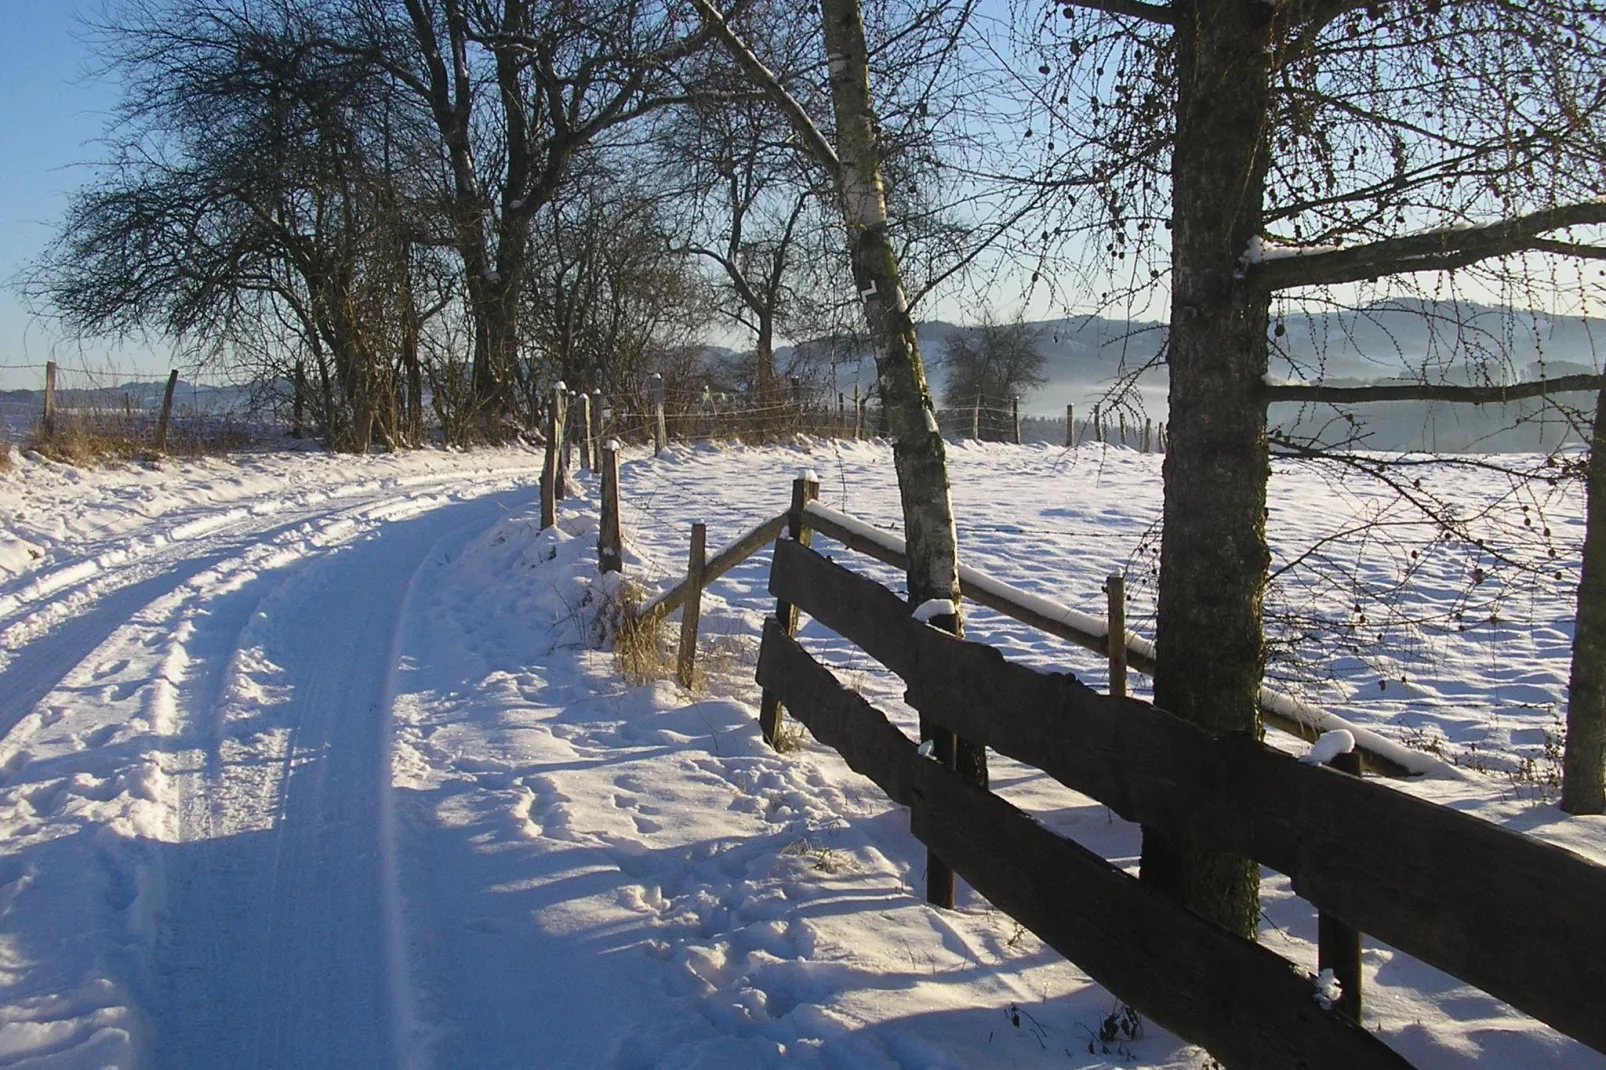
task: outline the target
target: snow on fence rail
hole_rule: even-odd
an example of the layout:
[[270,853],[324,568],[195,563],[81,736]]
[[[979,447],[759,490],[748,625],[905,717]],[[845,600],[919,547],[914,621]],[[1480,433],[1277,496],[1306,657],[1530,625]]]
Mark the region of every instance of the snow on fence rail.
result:
[[1597,1002],[1606,985],[1606,927],[1597,906],[1606,899],[1606,868],[1566,850],[1348,773],[1308,764],[1245,736],[1216,737],[1143,701],[1098,694],[1069,674],[1043,672],[1007,661],[996,648],[966,641],[914,619],[897,594],[824,558],[795,538],[776,543],[770,593],[853,643],[904,680],[907,701],[933,726],[1041,770],[1135,823],[1190,836],[1209,849],[1246,856],[1288,875],[1294,890],[1319,910],[1318,968],[1336,971],[1341,997],[1322,1004],[1310,979],[1267,948],[1209,924],[1093,853],[1054,833],[915,743],[795,642],[784,618],[767,621],[759,658],[758,681],[824,742],[911,812],[912,832],[951,870],[1134,1008],[1233,1066],[1381,1067],[1409,1065],[1359,1025],[1361,931],[1478,987],[1604,1053],[1606,1026]]

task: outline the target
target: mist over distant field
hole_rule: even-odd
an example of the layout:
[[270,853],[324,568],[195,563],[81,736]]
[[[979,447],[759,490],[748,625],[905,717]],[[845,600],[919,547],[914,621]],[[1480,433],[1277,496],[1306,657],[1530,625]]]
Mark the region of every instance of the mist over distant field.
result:
[[[1606,344],[1606,320],[1530,313],[1470,304],[1434,304],[1418,301],[1389,301],[1358,310],[1287,317],[1274,341],[1270,375],[1273,380],[1351,386],[1392,383],[1497,384],[1600,371]],[[1363,447],[1387,451],[1500,452],[1547,450],[1581,438],[1562,409],[1572,409],[1586,424],[1595,409],[1593,394],[1575,394],[1482,406],[1441,402],[1387,402],[1351,406],[1342,411],[1329,404],[1275,404],[1269,410],[1270,425],[1289,436],[1333,443],[1355,436]],[[1129,421],[1138,426],[1146,416],[1159,423],[1167,418],[1168,374],[1157,358],[1165,338],[1164,325],[1079,317],[1039,322],[1046,383],[1022,397],[1022,413],[1058,423],[1026,428],[1027,439],[1062,439],[1066,405],[1074,405],[1079,423],[1123,390]],[[944,354],[951,339],[976,329],[938,321],[919,327],[920,346],[940,406],[945,380]],[[865,390],[874,382],[873,366],[866,359],[837,365],[837,388],[851,393],[856,379]],[[784,349],[778,355],[784,362],[793,351]]]

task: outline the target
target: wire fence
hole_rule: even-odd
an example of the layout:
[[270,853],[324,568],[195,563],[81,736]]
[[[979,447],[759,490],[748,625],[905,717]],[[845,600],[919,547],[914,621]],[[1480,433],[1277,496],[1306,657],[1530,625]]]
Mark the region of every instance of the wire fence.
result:
[[59,460],[83,460],[110,457],[128,458],[160,452],[186,454],[238,448],[280,429],[260,406],[260,384],[240,384],[225,375],[192,371],[174,381],[170,400],[167,380],[142,380],[120,369],[50,361],[43,363],[6,363],[0,369],[38,373],[33,384],[0,391],[0,434],[6,446],[35,450]]
[[[652,383],[626,396],[588,395],[595,433],[640,444],[657,442],[660,417],[667,442],[732,441],[761,444],[804,436],[842,440],[870,440],[888,435],[886,416],[877,400],[855,391],[829,391],[791,381],[758,394],[679,386],[658,390],[656,402]],[[121,369],[56,361],[0,363],[0,370],[33,374],[7,378],[28,385],[0,391],[0,431],[11,445],[29,447],[43,439],[47,380],[53,379],[53,405],[58,427],[139,445],[153,437],[167,385]],[[294,386],[289,380],[245,380],[210,370],[185,369],[180,375],[173,397],[172,428],[178,441],[275,440],[292,432]],[[938,427],[948,439],[1069,445],[1095,441],[1158,452],[1164,448],[1164,427],[1101,415],[1096,408],[1083,420],[1068,408],[1065,419],[1020,413],[1018,404],[1001,405],[996,398],[975,398],[937,410]],[[442,434],[432,399],[426,390],[420,411],[426,440]],[[310,437],[321,436],[321,430],[309,416],[302,429]]]

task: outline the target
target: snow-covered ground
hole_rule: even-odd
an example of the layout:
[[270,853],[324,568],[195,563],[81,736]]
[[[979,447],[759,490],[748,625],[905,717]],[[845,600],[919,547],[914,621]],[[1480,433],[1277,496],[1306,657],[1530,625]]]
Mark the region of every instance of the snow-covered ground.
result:
[[[767,552],[735,570],[704,595],[704,689],[689,696],[668,679],[628,682],[600,643],[616,591],[595,577],[596,485],[584,474],[555,531],[537,531],[538,455],[511,450],[352,459],[303,454],[81,471],[23,457],[0,485],[0,1066],[923,1067],[1200,1066],[1203,1056],[1151,1024],[1135,1039],[1097,1040],[1115,999],[974,894],[948,914],[921,902],[923,853],[901,812],[820,745],[777,756],[758,739],[752,669],[766,595]],[[1576,497],[1518,501],[1499,477],[1428,468],[1418,474],[1471,518],[1493,501],[1481,553],[1436,542],[1373,489],[1289,467],[1274,479],[1270,524],[1276,568],[1317,547],[1271,599],[1294,629],[1323,635],[1324,652],[1278,663],[1282,683],[1366,726],[1455,762],[1459,771],[1408,788],[1606,860],[1606,821],[1563,816],[1547,799],[1565,687],[1581,509]],[[965,560],[1007,582],[1091,612],[1103,612],[1102,578],[1123,570],[1134,593],[1131,625],[1148,630],[1161,459],[1120,450],[968,446],[950,451]],[[689,523],[705,520],[713,548],[785,506],[797,470],[816,469],[826,503],[883,526],[897,526],[890,452],[880,445],[815,443],[775,448],[676,447],[661,458],[631,452],[623,469],[628,576],[651,592],[683,572]],[[1366,1022],[1419,1065],[1606,1066],[1606,1060],[1461,984],[1368,940]],[[1137,831],[1037,773],[999,761],[995,782],[1013,801],[1121,864],[1136,866]],[[1104,678],[1098,658],[979,610],[969,631],[1019,659]],[[1314,972],[1314,916],[1274,874],[1266,880],[1264,942]],[[812,624],[803,640],[878,703],[907,719],[895,680]],[[1366,594],[1410,578],[1392,616]],[[826,551],[896,585],[888,570],[820,542]],[[1367,515],[1373,526],[1335,543],[1319,540]]]

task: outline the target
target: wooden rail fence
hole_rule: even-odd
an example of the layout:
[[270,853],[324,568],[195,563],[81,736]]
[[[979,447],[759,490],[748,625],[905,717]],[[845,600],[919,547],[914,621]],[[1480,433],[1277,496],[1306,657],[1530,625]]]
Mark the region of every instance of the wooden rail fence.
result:
[[[1137,1010],[1234,1066],[1395,1067],[1409,1064],[1357,1025],[1361,1008],[1360,933],[1367,933],[1508,1003],[1598,1050],[1606,1051],[1606,1017],[1598,1009],[1606,984],[1606,868],[1575,854],[1363,778],[1359,752],[1334,759],[1334,769],[1308,765],[1248,737],[1215,737],[1145,702],[1123,697],[1125,668],[1153,672],[1153,644],[1125,633],[1123,585],[1112,576],[1107,623],[962,567],[962,596],[1109,658],[1113,695],[1100,695],[1069,674],[1043,672],[1006,661],[999,651],[915,621],[904,599],[812,550],[811,531],[898,568],[906,566],[901,539],[820,504],[815,478],[795,480],[790,506],[708,557],[704,525],[695,525],[687,575],[642,607],[643,617],[683,610],[677,676],[691,685],[701,590],[773,541],[770,587],[778,612],[766,622],[757,669],[764,737],[775,744],[784,708],[910,812],[913,833],[950,869]],[[946,731],[1037,768],[1135,823],[1193,836],[1211,849],[1239,854],[1288,875],[1295,892],[1318,908],[1318,966],[1334,970],[1343,992],[1333,1007],[1319,1006],[1311,981],[1273,952],[1199,918],[955,772],[948,761],[933,760],[861,696],[844,687],[794,640],[799,612],[838,633],[903,679],[909,704]],[[1425,758],[1268,690],[1261,695],[1269,723],[1309,738],[1316,729],[1351,727],[1372,769],[1394,774],[1425,770]],[[604,479],[602,566],[619,568],[617,443],[599,450]]]
[[913,742],[803,650],[777,619],[766,623],[757,676],[813,733],[910,810],[913,832],[976,889],[1143,1013],[1236,1066],[1401,1066],[1405,1061],[1352,1024],[1359,1011],[1358,932],[1366,932],[1499,998],[1595,1048],[1606,1052],[1606,1020],[1598,1006],[1606,985],[1606,869],[1577,855],[1357,776],[1306,764],[1248,737],[1215,737],[1142,701],[1098,694],[1068,675],[1008,663],[997,650],[916,622],[902,598],[788,538],[776,543],[770,593],[854,643],[903,679],[910,705],[950,731],[1045,772],[1136,823],[1194,836],[1212,849],[1243,855],[1288,875],[1295,891],[1321,911],[1326,964],[1352,974],[1350,998],[1331,1013],[1316,1006],[1310,984],[1273,953],[1205,923],[916,750]]

